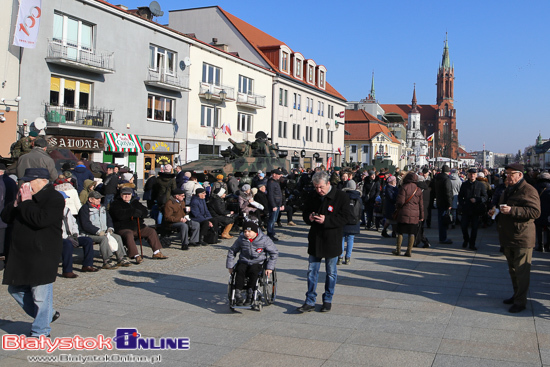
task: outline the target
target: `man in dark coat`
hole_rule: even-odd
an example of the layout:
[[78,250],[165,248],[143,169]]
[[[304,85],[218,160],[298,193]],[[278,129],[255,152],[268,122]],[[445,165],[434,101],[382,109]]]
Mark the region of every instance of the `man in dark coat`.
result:
[[[512,304],[508,312],[515,313],[523,311],[526,307],[529,288],[532,253],[535,244],[536,234],[534,220],[540,216],[540,202],[538,193],[535,188],[526,182],[523,175],[524,168],[522,164],[514,163],[506,166],[506,188],[499,201],[500,212],[497,218],[497,227],[500,243],[504,248],[504,253],[508,262],[509,272],[512,281],[514,293],[512,297],[503,301],[504,304]],[[495,211],[495,207],[488,213],[492,216]]]
[[49,178],[51,182],[55,181],[58,177],[58,173],[53,160],[46,151],[48,145],[46,140],[42,138],[37,138],[34,142],[34,146],[32,150],[18,159],[16,170],[20,181],[27,168],[46,168],[49,172]]
[[362,197],[364,205],[364,209],[366,213],[366,228],[371,229],[373,224],[374,214],[374,206],[376,197],[380,194],[380,185],[377,179],[374,171],[368,171],[368,175],[365,177],[363,187],[363,193]]
[[[477,174],[477,168],[472,168],[468,170],[468,180],[462,183],[458,196],[458,205],[462,214],[461,219],[461,227],[464,241],[462,245],[463,248],[469,247],[470,250],[477,250],[475,244],[481,215],[485,214],[486,210],[485,204],[488,199],[488,197],[485,185],[480,181],[476,180]],[[471,235],[467,232],[471,223]]]
[[439,244],[452,244],[452,240],[447,237],[447,228],[448,224],[444,223],[443,216],[446,211],[450,211],[452,208],[452,198],[453,198],[451,181],[449,177],[450,169],[448,165],[444,165],[440,173],[435,176],[435,183],[436,199],[438,216],[439,238]]
[[76,187],[79,194],[84,188],[84,182],[86,179],[94,181],[94,177],[91,171],[86,168],[83,161],[79,160],[72,174],[76,179],[77,183],[77,187]]
[[25,182],[19,191],[17,200],[7,205],[2,212],[2,218],[6,223],[14,225],[4,274],[3,283],[9,286],[8,291],[28,315],[35,319],[31,327],[30,336],[37,337],[41,335],[49,336],[51,330],[50,323],[56,320],[60,314],[53,309],[53,283],[56,279],[58,266],[62,251],[62,229],[63,211],[65,204],[63,196],[54,189],[53,185],[49,184],[50,174],[47,168],[27,168],[20,179]]
[[213,218],[207,207],[206,200],[206,192],[204,188],[198,188],[192,198],[190,204],[190,216],[192,219],[200,224],[200,232],[199,243],[202,245],[208,245],[204,240],[209,228],[213,228],[217,236],[218,230],[218,224],[217,219]]
[[274,169],[271,173],[271,176],[267,183],[267,193],[269,208],[269,216],[267,224],[267,234],[275,243],[278,239],[275,235],[274,227],[279,215],[279,212],[284,210],[283,199],[283,195],[279,180],[282,176],[282,171],[278,169]]
[[141,237],[146,239],[153,251],[152,259],[162,260],[168,258],[161,253],[162,246],[157,233],[154,229],[145,225],[143,218],[147,217],[148,213],[147,208],[140,203],[138,198],[132,199],[133,190],[128,187],[121,189],[120,198],[112,202],[109,212],[113,221],[114,228],[116,233],[121,236],[124,243],[128,249],[128,256],[135,259],[137,265],[143,261],[143,260],[137,249],[135,238]]
[[315,190],[307,199],[303,211],[303,219],[305,223],[311,226],[308,236],[308,244],[309,264],[307,276],[308,280],[308,289],[304,304],[298,308],[299,313],[314,311],[317,295],[316,291],[321,261],[325,258],[326,273],[325,292],[322,297],[324,302],[320,312],[330,312],[337,278],[337,261],[342,252],[342,239],[344,226],[352,220],[348,195],[331,186],[329,173],[320,170],[313,175],[312,180]]
[[103,181],[103,194],[105,195],[104,204],[107,209],[109,209],[111,203],[114,199],[118,189],[119,177],[117,173],[115,173],[115,165],[109,164],[107,167],[107,172],[105,177]]

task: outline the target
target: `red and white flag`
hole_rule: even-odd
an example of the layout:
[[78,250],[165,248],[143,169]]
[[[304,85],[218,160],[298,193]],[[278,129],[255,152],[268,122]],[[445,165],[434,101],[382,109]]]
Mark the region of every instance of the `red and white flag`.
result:
[[222,127],[222,131],[227,135],[228,133],[231,137],[232,133],[230,127],[230,125],[228,124],[223,124]]
[[13,45],[26,48],[35,48],[38,34],[42,9],[41,8],[41,0],[20,0],[18,15],[14,36]]
[[340,147],[338,147],[338,152],[341,156],[342,154],[342,152]]

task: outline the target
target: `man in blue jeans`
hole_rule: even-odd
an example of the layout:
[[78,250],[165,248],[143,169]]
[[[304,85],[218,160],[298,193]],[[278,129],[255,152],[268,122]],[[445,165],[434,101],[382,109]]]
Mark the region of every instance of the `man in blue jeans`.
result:
[[306,201],[303,212],[303,220],[311,226],[308,236],[308,245],[309,263],[307,275],[308,281],[308,289],[306,293],[306,299],[303,305],[296,310],[302,313],[314,311],[316,302],[316,290],[321,262],[325,258],[326,279],[321,312],[327,312],[331,310],[332,303],[337,277],[337,263],[338,257],[342,252],[342,242],[343,228],[352,218],[349,202],[349,196],[330,185],[330,175],[324,171],[319,171],[313,175],[312,180],[315,192],[310,194]]
[[267,234],[275,243],[278,239],[275,235],[274,227],[279,215],[279,212],[284,210],[283,201],[283,195],[279,181],[282,176],[282,171],[278,169],[274,169],[271,173],[271,176],[267,183],[267,196],[269,207],[269,216],[267,224]]
[[62,232],[63,212],[65,204],[64,198],[49,182],[50,174],[46,168],[27,168],[20,180],[24,182],[19,191],[15,201],[6,205],[2,213],[2,220],[13,227],[13,233],[9,246],[3,280],[3,284],[8,285],[8,291],[28,315],[34,319],[30,333],[30,337],[50,336],[50,323],[56,320],[60,314],[53,309],[53,283],[56,279],[58,266],[62,251]]

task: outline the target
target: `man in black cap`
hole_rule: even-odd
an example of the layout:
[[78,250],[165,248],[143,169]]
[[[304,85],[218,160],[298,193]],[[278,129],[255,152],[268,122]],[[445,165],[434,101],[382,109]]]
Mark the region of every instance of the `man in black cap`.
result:
[[283,195],[279,181],[282,175],[282,171],[278,169],[274,169],[271,173],[271,176],[267,183],[267,195],[269,207],[269,217],[267,223],[267,233],[270,238],[274,241],[278,241],[278,239],[275,235],[274,227],[279,215],[280,211],[284,210],[283,201]]
[[34,142],[34,147],[31,152],[25,154],[18,159],[16,169],[18,178],[21,180],[27,168],[46,168],[49,173],[49,180],[52,182],[58,178],[58,174],[54,160],[50,157],[46,151],[47,149],[47,141],[42,138],[37,138]]
[[182,243],[181,248],[183,250],[189,250],[189,245],[194,246],[199,246],[199,239],[200,227],[199,223],[190,219],[185,204],[185,195],[184,190],[177,188],[171,191],[173,192],[171,196],[164,206],[163,219],[163,225],[173,229],[178,229],[180,233]]
[[[508,262],[509,272],[512,281],[514,293],[512,297],[503,301],[504,304],[511,304],[509,313],[517,313],[522,311],[526,308],[529,289],[532,254],[536,239],[536,233],[534,220],[540,216],[541,211],[539,195],[535,188],[526,182],[524,178],[524,166],[518,163],[514,163],[506,166],[506,188],[499,200],[499,213],[497,217],[497,228],[499,235],[499,240],[504,249],[504,254]],[[489,211],[489,215],[493,215],[498,208],[493,208]]]
[[[462,213],[461,222],[461,227],[464,241],[462,245],[463,248],[469,247],[470,250],[477,250],[475,245],[476,241],[480,218],[486,211],[486,204],[488,197],[485,186],[481,181],[477,181],[477,168],[470,168],[468,171],[468,180],[462,183],[458,196],[458,201],[459,209]],[[469,235],[468,230],[471,223],[471,232]]]
[[453,198],[451,181],[449,177],[450,169],[448,165],[444,165],[440,173],[435,176],[435,183],[436,199],[438,216],[439,238],[439,244],[452,244],[452,240],[447,237],[447,231],[448,223],[444,223],[444,212],[450,212],[452,208],[452,198]]
[[20,178],[24,182],[19,191],[16,201],[7,204],[2,213],[3,222],[13,225],[13,235],[11,239],[4,274],[3,283],[9,286],[8,291],[28,315],[34,319],[31,328],[30,336],[37,337],[41,335],[49,336],[51,330],[50,323],[56,320],[60,314],[53,309],[53,283],[56,279],[59,261],[62,251],[62,229],[63,211],[65,204],[63,196],[49,183],[50,175],[46,168],[27,168]]

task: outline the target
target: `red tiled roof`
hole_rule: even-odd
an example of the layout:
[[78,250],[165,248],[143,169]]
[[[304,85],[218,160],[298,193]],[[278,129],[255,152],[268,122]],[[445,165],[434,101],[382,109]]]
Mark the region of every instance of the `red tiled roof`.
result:
[[458,150],[458,154],[460,155],[464,154],[464,156],[459,156],[459,158],[468,159],[474,159],[474,157],[463,149],[459,147]]
[[[404,104],[381,104],[380,106],[384,109],[385,113],[396,113],[402,116],[405,121],[405,126],[408,120],[408,115],[412,108],[412,105]],[[430,120],[437,120],[437,105],[417,105],[419,112],[421,116],[421,121]]]
[[303,81],[293,76],[292,73],[288,74],[281,72],[276,64],[263,52],[270,48],[279,48],[283,45],[289,48],[293,52],[294,52],[290,47],[283,42],[262,31],[248,23],[224,10],[218,6],[218,8],[241,34],[275,71],[279,72],[284,75],[320,90],[345,101],[346,99],[327,82],[325,80],[325,90],[312,85],[305,82],[305,77]]
[[389,129],[386,124],[376,118],[364,110],[345,110],[345,129],[350,135],[345,134],[345,141],[365,141],[372,140],[377,135],[381,133],[390,139],[395,143],[400,144],[399,140],[394,135]]

